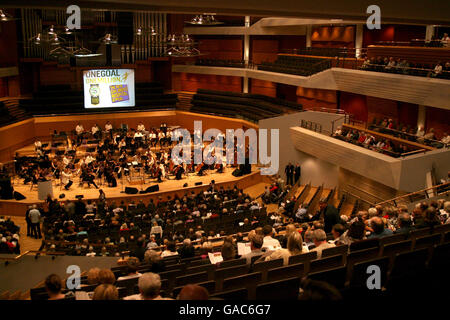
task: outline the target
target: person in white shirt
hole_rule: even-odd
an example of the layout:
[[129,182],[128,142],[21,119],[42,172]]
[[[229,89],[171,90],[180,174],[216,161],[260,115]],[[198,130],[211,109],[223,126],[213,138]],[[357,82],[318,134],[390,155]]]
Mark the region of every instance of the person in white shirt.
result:
[[283,260],[283,265],[289,265],[289,257],[291,256],[300,254],[304,252],[303,241],[301,235],[298,231],[290,233],[287,237],[287,249],[282,248],[275,251],[265,258],[265,262],[266,261],[274,260],[282,258]]
[[137,127],[137,131],[143,132],[144,130],[145,132],[145,127],[143,123],[141,122],[140,122]]
[[167,257],[169,256],[178,255],[178,253],[176,249],[176,246],[174,241],[169,241],[167,244],[166,249],[161,254],[161,258]]
[[109,122],[111,121],[107,121],[107,123],[105,125],[105,131],[109,132],[110,131],[114,128],[113,127],[111,123]]
[[450,38],[448,34],[446,33],[444,33],[443,38],[442,36],[441,42],[444,48],[445,47],[450,47]]
[[98,133],[100,130],[99,126],[96,124],[91,128],[91,132],[94,137],[97,138],[98,134]]
[[34,145],[35,145],[35,149],[36,151],[42,148],[42,144],[40,140],[38,139],[36,139]]
[[70,187],[73,183],[72,179],[71,181],[72,174],[68,168],[66,168],[61,174],[61,182],[66,190],[69,190]]
[[442,143],[446,144],[450,144],[450,135],[449,137],[448,133],[444,133],[442,138],[441,141]]
[[136,131],[134,135],[134,138],[141,138],[145,135],[141,132],[143,131]]
[[84,162],[87,166],[88,165],[94,161],[95,161],[95,158],[91,156],[93,155],[89,154],[88,154],[85,159]]
[[35,203],[32,208],[29,212],[29,217],[31,224],[31,234],[32,238],[34,236],[36,239],[41,238],[40,225],[41,214],[39,210],[38,211],[37,206]]
[[333,247],[335,247],[335,244],[326,242],[327,238],[325,231],[321,229],[317,229],[313,231],[312,237],[313,243],[314,241],[315,248],[310,251],[316,251],[317,253],[317,259],[320,259],[322,254],[322,250]]
[[281,246],[278,240],[273,238],[272,239],[273,232],[273,228],[269,225],[267,225],[263,227],[263,232],[264,236],[262,249],[271,250],[275,250],[281,248]]
[[75,130],[77,134],[78,135],[82,134],[84,132],[84,128],[82,124],[80,123],[78,123],[75,129]]
[[165,142],[165,136],[164,132],[160,131],[158,134],[158,137],[160,146],[164,146],[163,145]]
[[422,138],[425,134],[424,128],[423,125],[419,125],[416,134],[417,139],[418,138]]
[[161,284],[161,280],[159,275],[154,273],[149,272],[144,274],[139,278],[138,282],[139,294],[132,295],[130,296],[124,297],[124,300],[173,300],[168,298],[162,298],[160,295]]
[[434,68],[433,71],[429,72],[427,76],[430,77],[435,77],[439,76],[442,72],[443,71],[443,67],[440,61],[439,61]]
[[77,144],[80,144],[81,143],[84,130],[84,127],[80,124],[82,123],[78,123],[75,129],[77,137]]
[[137,278],[142,276],[142,274],[138,272],[139,260],[138,258],[134,257],[129,257],[126,261],[127,271],[127,275],[125,276],[120,277],[116,280],[119,281],[129,279]]

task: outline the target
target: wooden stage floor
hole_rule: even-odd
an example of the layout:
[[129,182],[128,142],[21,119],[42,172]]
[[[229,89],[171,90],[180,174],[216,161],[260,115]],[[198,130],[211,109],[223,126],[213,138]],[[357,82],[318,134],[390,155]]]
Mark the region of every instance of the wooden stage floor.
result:
[[[165,200],[169,194],[172,198],[176,193],[180,196],[193,190],[196,192],[206,190],[211,180],[215,180],[217,186],[227,188],[236,185],[240,188],[246,188],[263,181],[263,176],[261,176],[256,166],[252,166],[252,173],[241,177],[234,177],[232,174],[234,168],[225,168],[224,173],[215,173],[215,170],[206,171],[206,175],[202,176],[192,173],[187,177],[180,180],[165,180],[159,184],[159,191],[145,194],[128,194],[124,193],[125,187],[131,187],[143,190],[150,186],[157,184],[155,179],[147,180],[145,184],[130,184],[125,178],[123,186],[121,180],[118,180],[118,186],[112,189],[106,185],[98,185],[105,193],[108,201],[129,201],[133,200],[137,203],[141,199],[147,204],[152,197],[155,201],[161,195]],[[24,215],[28,205],[44,202],[38,199],[38,191],[35,185],[31,191],[31,184],[24,185],[22,180],[16,179],[13,186],[15,191],[18,191],[27,198],[19,201],[15,200],[0,200],[0,215],[15,215],[22,216]],[[71,200],[76,200],[76,195],[84,195],[83,200],[98,200],[99,192],[94,186],[88,187],[86,183],[83,187],[78,187],[78,177],[76,177],[70,190],[66,191],[57,184],[60,182],[53,181],[53,197],[59,199],[60,194],[66,195],[60,201]],[[202,182],[200,186],[194,184]],[[187,187],[182,186],[187,183]]]

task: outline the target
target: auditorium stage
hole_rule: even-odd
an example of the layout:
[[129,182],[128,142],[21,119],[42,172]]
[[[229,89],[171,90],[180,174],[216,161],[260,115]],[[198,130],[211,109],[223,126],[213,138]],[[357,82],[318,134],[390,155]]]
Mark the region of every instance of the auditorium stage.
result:
[[[259,170],[256,166],[252,166],[252,173],[241,177],[236,177],[232,175],[234,168],[225,168],[224,173],[217,173],[213,170],[209,171],[203,176],[199,176],[195,173],[191,173],[188,177],[180,180],[165,180],[159,184],[159,191],[145,194],[129,194],[123,193],[126,187],[137,188],[139,191],[144,190],[148,187],[157,184],[156,179],[146,180],[146,184],[130,184],[125,178],[122,183],[119,179],[117,188],[111,188],[106,185],[98,185],[105,192],[107,200],[119,202],[123,200],[127,202],[133,200],[137,203],[141,199],[147,204],[152,197],[155,202],[160,195],[166,200],[169,195],[172,197],[176,194],[181,197],[187,192],[195,191],[196,192],[203,191],[207,189],[211,180],[215,180],[216,186],[225,188],[237,186],[243,189],[263,181],[264,176],[260,175]],[[0,200],[0,215],[24,216],[28,206],[37,203],[43,203],[44,201],[38,199],[38,193],[36,185],[31,191],[31,184],[24,185],[22,179],[20,182],[16,180],[13,186],[14,190],[24,195],[27,198],[19,201],[15,200]],[[77,187],[78,178],[76,178],[73,185],[69,191],[65,190],[58,185],[56,181],[53,181],[53,197],[59,199],[60,193],[66,196],[59,200],[64,201],[68,199],[75,200],[77,195],[83,195],[85,200],[97,200],[100,192],[92,186],[88,187],[86,183],[83,187]],[[201,185],[195,185],[195,183],[201,183]],[[182,186],[187,183],[187,187]]]

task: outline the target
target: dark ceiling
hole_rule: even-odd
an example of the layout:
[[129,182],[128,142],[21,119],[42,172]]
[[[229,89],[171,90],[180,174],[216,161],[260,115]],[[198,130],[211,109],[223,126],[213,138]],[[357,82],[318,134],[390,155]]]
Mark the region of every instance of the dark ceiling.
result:
[[150,11],[161,11],[171,13],[214,13],[232,15],[273,16],[281,16],[311,18],[346,19],[365,19],[368,15],[365,11],[369,5],[376,4],[381,8],[381,23],[390,23],[431,24],[444,25],[450,25],[450,1],[446,0],[336,0],[200,0],[86,0],[80,1],[52,0],[48,1],[40,0],[2,0],[1,7],[56,8],[66,7],[71,4],[77,4],[82,8],[129,11],[143,10]]

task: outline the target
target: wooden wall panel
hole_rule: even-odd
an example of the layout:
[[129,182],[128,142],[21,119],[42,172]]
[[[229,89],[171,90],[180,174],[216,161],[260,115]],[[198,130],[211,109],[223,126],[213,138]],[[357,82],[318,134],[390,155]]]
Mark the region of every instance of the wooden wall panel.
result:
[[18,149],[23,147],[26,145],[33,143],[35,135],[34,119],[29,119],[23,121],[6,126],[0,128],[0,162],[10,161],[14,156],[14,152]]
[[313,28],[311,36],[312,46],[315,47],[344,47],[353,48],[355,41],[355,26],[324,26],[320,27]]
[[196,39],[198,42],[198,48],[201,52],[207,55],[203,58],[210,59],[237,60],[242,60],[243,46],[243,41],[242,37],[225,37],[201,38],[197,37]]
[[277,57],[277,53],[279,52],[278,41],[277,39],[273,39],[265,37],[264,38],[256,37],[251,40],[251,54],[250,59],[255,63],[267,62],[271,62],[275,61]]
[[374,118],[379,119],[384,117],[391,118],[395,121],[397,121],[398,117],[397,102],[392,100],[385,99],[374,97],[366,96],[367,102],[368,118],[367,120],[370,124]]
[[255,79],[251,79],[250,93],[255,94],[261,94],[273,97],[276,97],[277,93],[277,84],[273,82]]
[[200,88],[202,89],[217,90],[238,92],[242,92],[242,79],[239,77],[229,76],[213,75],[209,75],[186,73],[173,73],[173,86],[174,90],[196,92]]
[[367,115],[368,113],[366,100],[366,96],[347,92],[340,92],[340,109],[342,109],[346,112],[353,115],[355,119],[360,121],[367,122]]
[[450,110],[446,110],[430,107],[426,107],[426,130],[433,128],[435,129],[435,133],[440,140],[444,132],[450,134]]
[[[20,24],[20,20],[16,21],[12,21],[5,23],[1,23],[0,30],[0,67],[9,67],[18,65],[18,54],[17,47],[18,49],[17,40],[16,23],[19,22]],[[13,10],[6,10],[6,12],[13,15]]]
[[297,102],[303,105],[304,109],[323,108],[330,108],[335,109],[337,108],[336,91],[334,90],[330,90],[318,89],[310,88],[298,87],[296,92],[297,96]]

